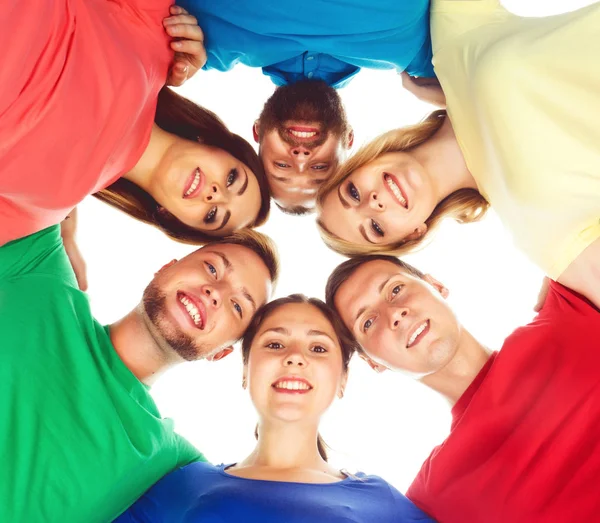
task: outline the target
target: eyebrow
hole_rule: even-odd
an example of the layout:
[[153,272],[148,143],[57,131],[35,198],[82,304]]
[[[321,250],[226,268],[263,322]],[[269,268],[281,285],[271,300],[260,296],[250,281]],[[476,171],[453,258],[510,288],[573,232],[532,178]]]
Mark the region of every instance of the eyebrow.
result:
[[342,185],[340,184],[338,187],[338,196],[343,207],[346,209],[350,208],[350,204],[346,201],[342,195],[341,190]]
[[324,336],[328,338],[332,341],[334,341],[328,334],[322,331],[316,330],[312,330],[312,329],[307,332],[308,337],[309,336]]
[[[385,287],[392,278],[394,276],[390,276],[384,280],[378,287],[378,293],[381,294],[381,293]],[[367,310],[367,306],[364,306],[359,309],[356,315],[354,322],[355,323],[363,313]]]
[[232,267],[232,265],[230,261],[227,256],[223,253],[219,251],[213,251],[216,255],[220,257],[225,267],[226,271],[230,270]]
[[255,300],[245,287],[243,287],[241,293],[242,291],[243,296],[249,301],[254,311],[256,311],[257,307]]
[[248,186],[249,180],[249,178],[247,172],[245,168],[243,168],[244,173],[246,178],[244,183],[240,189],[237,194],[240,196],[245,192]]
[[[227,256],[223,253],[219,251],[214,251],[214,255],[215,254],[222,259],[226,272],[230,272],[233,270],[233,266]],[[255,312],[257,308],[256,302],[252,296],[244,286],[241,290],[241,292],[244,297],[251,305]]]
[[290,334],[288,330],[284,328],[280,327],[274,327],[276,328],[267,329],[265,332],[265,333],[270,332],[275,332],[277,333],[289,335]]
[[224,228],[228,222],[231,216],[231,213],[228,209],[225,214],[222,222],[218,228],[214,229],[214,231],[218,231]]
[[283,183],[291,183],[291,179],[290,178],[280,177],[275,175],[271,173],[268,174],[274,179]]
[[361,224],[359,227],[359,231],[361,234],[365,239],[367,241],[372,244],[376,244],[376,242],[373,242],[367,235],[364,226]]
[[325,178],[323,179],[319,179],[311,180],[311,182],[310,183],[314,185],[320,185],[324,183],[327,179]]

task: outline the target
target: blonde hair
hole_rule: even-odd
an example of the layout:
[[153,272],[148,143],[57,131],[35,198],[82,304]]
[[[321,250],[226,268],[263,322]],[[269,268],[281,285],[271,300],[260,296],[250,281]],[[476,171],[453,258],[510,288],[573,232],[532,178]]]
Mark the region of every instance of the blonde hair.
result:
[[[403,255],[425,245],[431,237],[433,232],[445,217],[450,217],[461,223],[468,223],[480,220],[485,214],[489,207],[487,200],[476,189],[459,189],[439,202],[425,223],[428,230],[419,238],[403,240],[390,244],[358,244],[344,240],[330,232],[321,220],[317,218],[317,224],[322,238],[328,247],[341,254],[348,256],[375,254]],[[386,132],[360,148],[355,154],[339,167],[332,177],[322,184],[317,195],[317,211],[321,214],[325,198],[356,170],[376,160],[383,154],[394,152],[407,152],[426,142],[441,128],[447,116],[446,110],[438,110],[429,114],[423,121],[418,124]]]

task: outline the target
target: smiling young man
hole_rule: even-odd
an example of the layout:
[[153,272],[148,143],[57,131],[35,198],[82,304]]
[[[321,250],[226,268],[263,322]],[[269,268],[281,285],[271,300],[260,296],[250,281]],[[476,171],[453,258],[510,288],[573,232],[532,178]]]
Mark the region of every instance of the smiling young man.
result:
[[[318,103],[330,101],[335,105],[342,106],[335,89],[342,87],[362,68],[406,70],[412,76],[433,76],[429,27],[429,0],[413,0],[406,2],[379,0],[368,2],[357,0],[344,1],[316,0],[303,4],[289,0],[218,2],[210,0],[180,0],[179,4],[200,20],[205,37],[207,61],[203,69],[229,70],[238,63],[260,68],[278,87],[273,95],[290,102],[289,115],[294,115],[295,105],[310,100],[310,92],[305,92],[303,97],[288,88],[299,81],[318,81],[312,85],[323,93]],[[315,185],[334,171],[336,166],[352,143],[351,128],[347,127],[343,133],[333,133],[321,120],[310,118],[292,118],[280,120],[277,127],[266,128],[262,115],[253,129],[275,199],[287,212],[304,213],[313,202]]]
[[243,334],[257,308],[266,301],[277,272],[277,259],[270,241],[257,233],[249,232],[210,244],[162,268],[144,291],[142,301],[120,321],[104,327],[93,318],[87,296],[79,289],[61,240],[59,225],[0,247],[0,381],[3,393],[0,398],[0,453],[3,465],[0,475],[0,504],[4,521],[65,521],[99,523],[113,520],[157,480],[174,469],[204,457],[174,431],[172,421],[162,419],[147,389],[160,373],[177,363],[204,358],[217,360],[231,352],[231,345]]
[[327,281],[326,300],[335,307],[362,347],[364,358],[378,371],[389,369],[409,374],[446,397],[452,405],[453,421],[449,437],[433,451],[406,495],[437,520],[446,523],[541,523],[595,521],[600,510],[596,487],[600,472],[600,372],[600,311],[578,294],[552,281],[543,308],[531,323],[514,331],[505,341],[500,351],[492,352],[479,343],[458,321],[445,300],[449,291],[433,278],[391,256],[372,256],[353,259],[338,266]]

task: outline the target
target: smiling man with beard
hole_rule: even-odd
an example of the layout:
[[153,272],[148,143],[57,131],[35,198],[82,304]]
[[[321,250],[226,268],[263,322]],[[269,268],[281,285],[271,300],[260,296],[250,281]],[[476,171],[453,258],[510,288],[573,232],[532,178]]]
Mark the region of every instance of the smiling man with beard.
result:
[[0,397],[0,453],[3,465],[0,474],[0,503],[3,521],[19,522],[58,521],[100,523],[113,520],[157,480],[174,469],[204,457],[173,430],[172,421],[161,418],[147,388],[162,371],[181,362],[202,359],[218,360],[231,352],[231,345],[242,336],[256,309],[266,301],[278,271],[276,254],[268,237],[249,231],[208,245],[162,268],[144,291],[142,302],[121,320],[109,326],[101,326],[92,315],[87,295],[80,291],[62,243],[58,225],[0,247],[0,381],[3,393]]
[[[331,111],[338,123],[345,122],[345,116],[336,89],[345,86],[361,68],[388,69],[408,72],[411,76],[432,77],[433,73],[429,20],[429,0],[412,0],[408,2],[393,0],[313,0],[303,3],[287,0],[270,1],[242,0],[234,2],[216,2],[212,0],[179,0],[179,4],[199,20],[204,33],[207,59],[204,69],[229,70],[238,63],[260,68],[279,87],[269,101],[254,130],[274,199],[284,210],[296,214],[307,212],[314,200],[315,190],[319,183],[333,172],[344,153],[353,143],[350,126],[329,129],[322,118],[322,111]],[[287,100],[290,104],[289,110],[273,121],[273,111]],[[310,118],[297,118],[298,105],[311,106]],[[295,90],[287,87],[306,80],[318,81]],[[271,134],[275,126],[284,131]],[[265,127],[264,116],[270,120]],[[318,91],[311,95],[311,87]]]
[[327,302],[335,307],[362,347],[362,355],[376,371],[388,369],[404,373],[442,394],[452,406],[452,424],[449,437],[431,453],[406,495],[440,523],[559,523],[597,521],[600,507],[597,489],[600,467],[600,372],[600,311],[582,296],[555,282],[551,282],[543,307],[531,323],[514,331],[505,341],[500,351],[492,352],[476,340],[459,322],[446,301],[448,290],[432,277],[391,256],[374,255],[355,258],[339,265],[329,278],[326,289]]

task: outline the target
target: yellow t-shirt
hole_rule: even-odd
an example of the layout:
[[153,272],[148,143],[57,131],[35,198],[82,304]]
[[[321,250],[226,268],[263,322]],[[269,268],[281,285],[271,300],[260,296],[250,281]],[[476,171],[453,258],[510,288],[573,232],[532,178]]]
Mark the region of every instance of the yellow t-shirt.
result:
[[525,18],[514,15],[503,8],[497,0],[432,0],[431,19],[435,71],[446,94],[449,115],[468,166],[480,189],[511,233],[517,246],[551,277],[556,279],[583,250],[600,236],[600,57],[600,2],[574,12],[543,18]]

